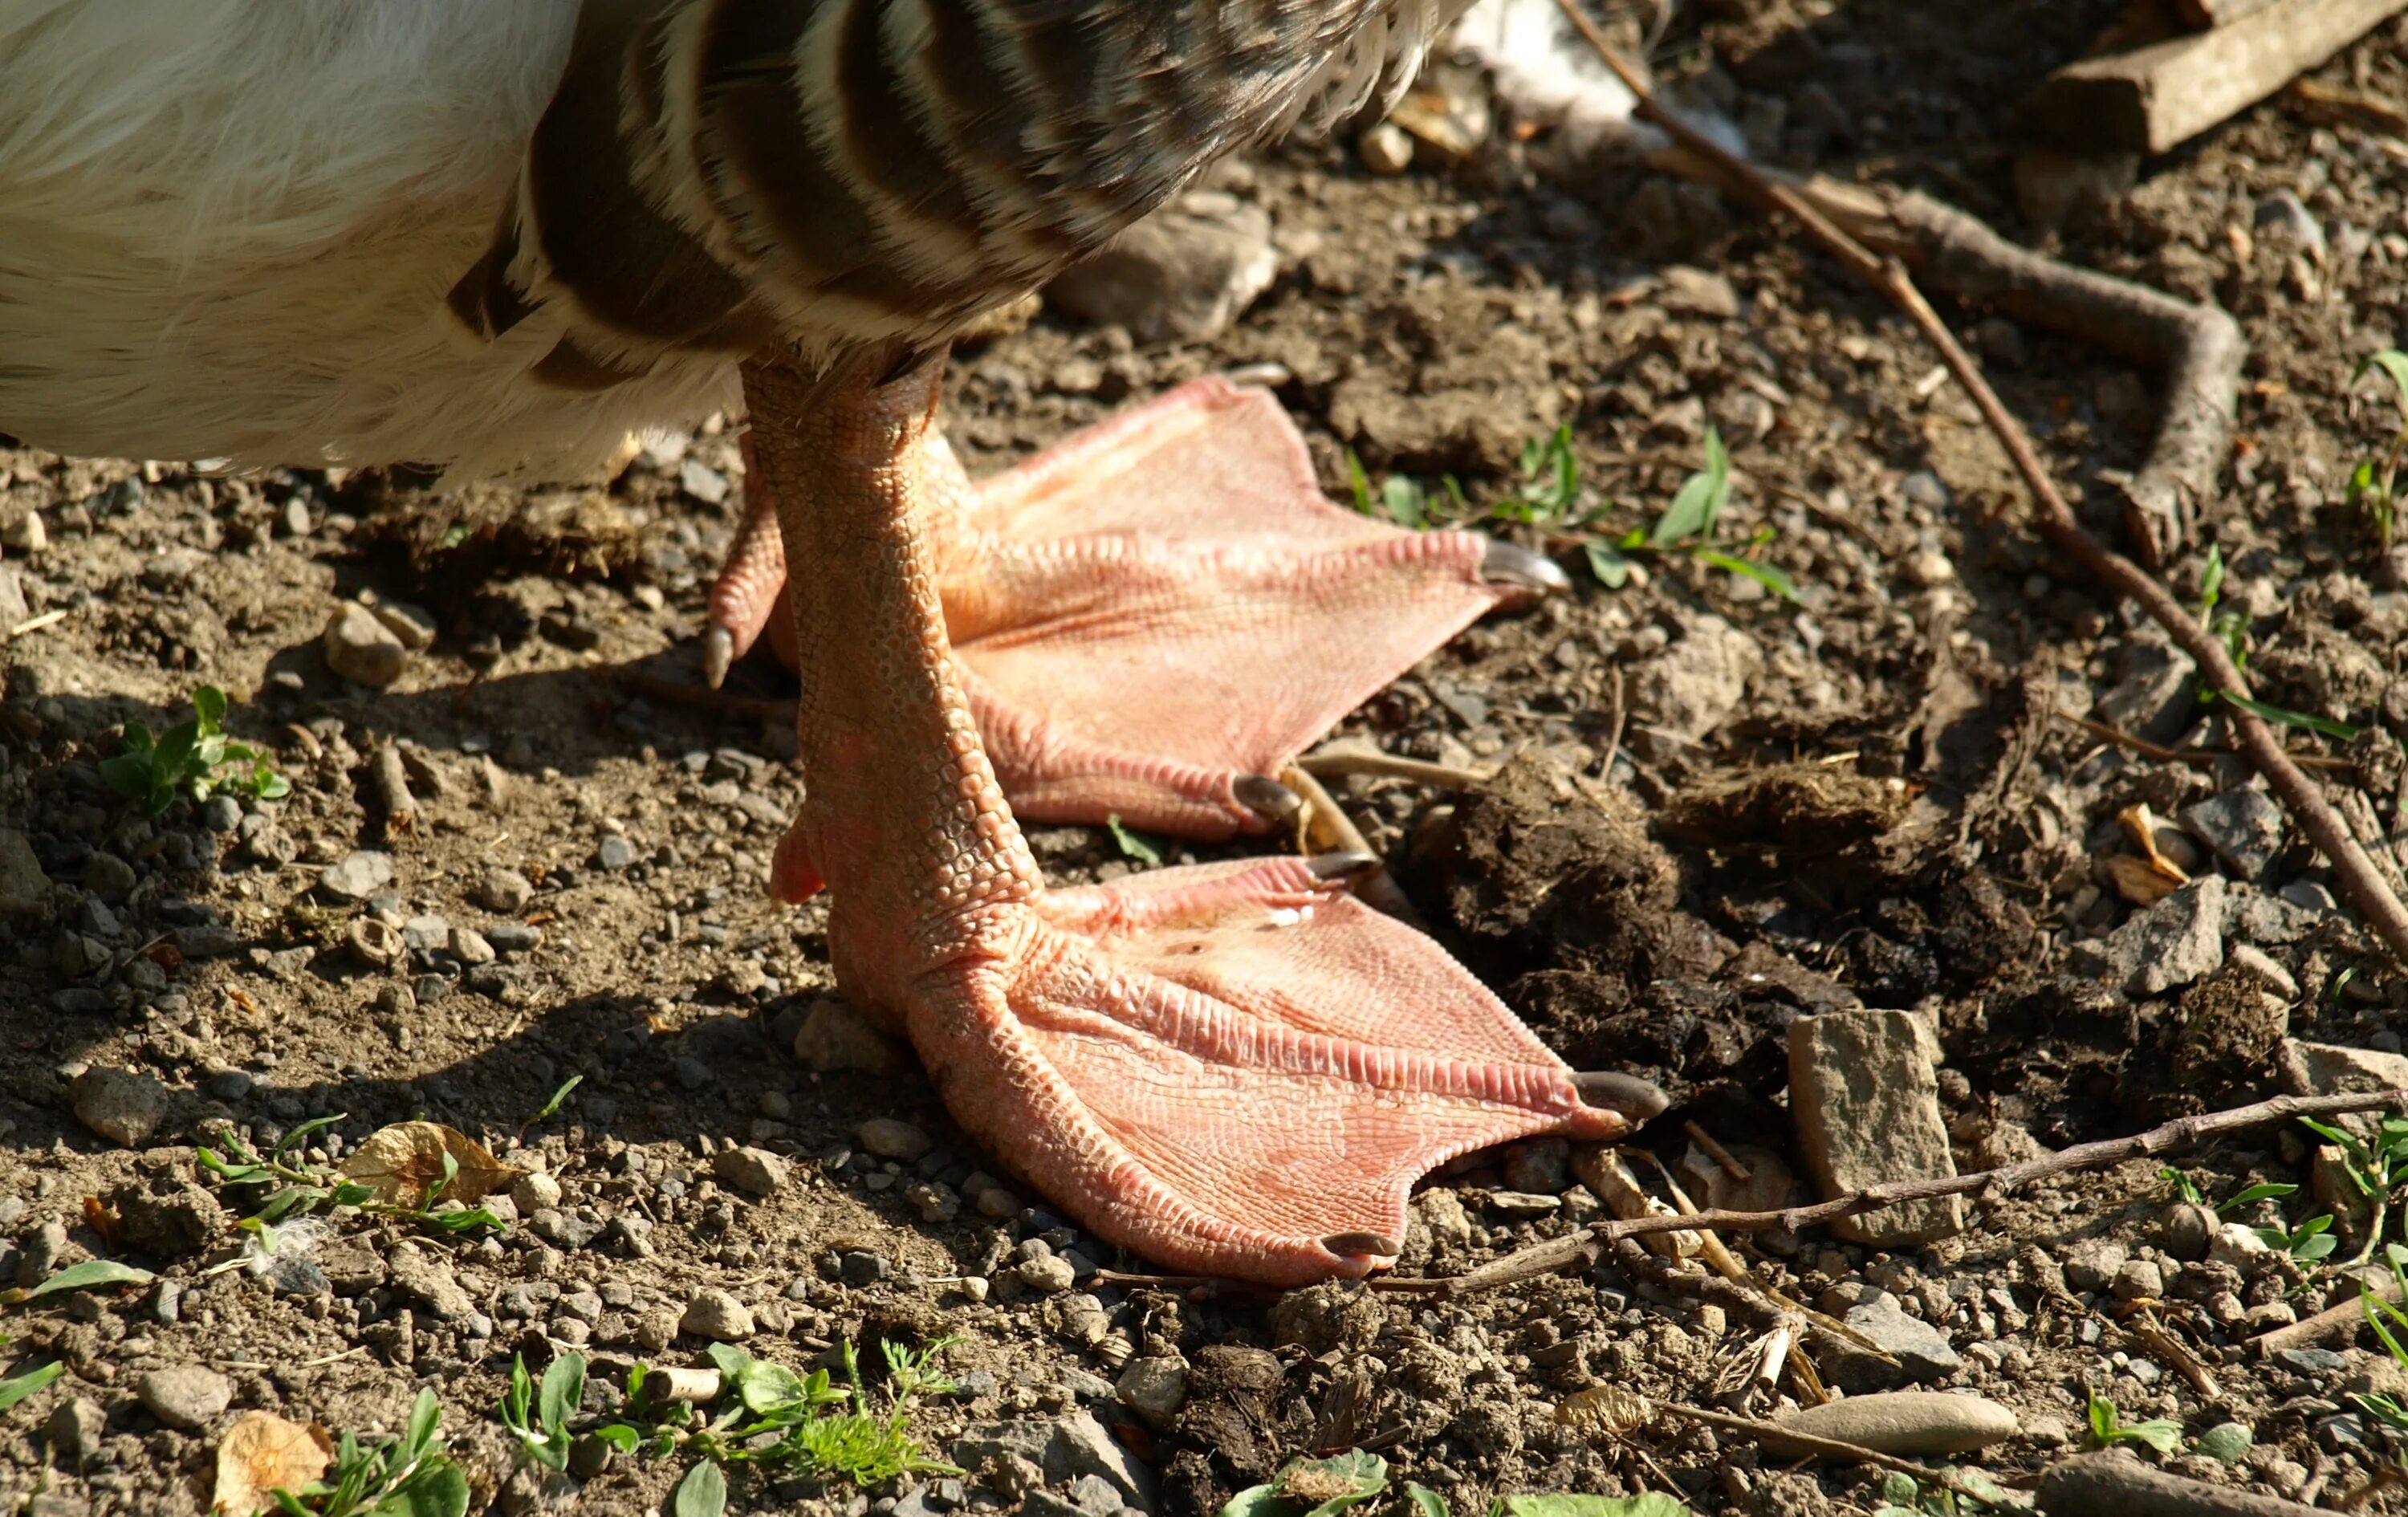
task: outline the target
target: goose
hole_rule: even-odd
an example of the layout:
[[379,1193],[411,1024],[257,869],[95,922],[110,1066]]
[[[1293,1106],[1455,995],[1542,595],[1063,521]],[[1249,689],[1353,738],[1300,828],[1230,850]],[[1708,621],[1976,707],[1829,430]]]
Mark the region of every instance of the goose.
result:
[[1268,393],[1214,379],[1188,384],[989,480],[967,478],[935,420],[949,343],[982,313],[1039,288],[1247,142],[1393,101],[1464,0],[0,0],[0,430],[60,452],[282,464],[436,463],[463,476],[575,468],[633,430],[741,408],[756,508],[719,602],[720,654],[755,634],[788,565],[807,798],[774,854],[768,887],[787,901],[829,889],[828,952],[846,994],[909,1036],[957,1123],[1092,1233],[1174,1268],[1287,1285],[1392,1265],[1413,1182],[1455,1155],[1533,1134],[1613,1138],[1661,1105],[1620,1077],[1576,1075],[1436,943],[1349,894],[1362,856],[1259,858],[1157,870],[1094,888],[1047,889],[1014,817],[1106,814],[1206,837],[1265,830],[1292,810],[1276,761],[1491,606],[1556,579],[1552,565],[1469,534],[1398,532],[1326,501],[1295,431]]

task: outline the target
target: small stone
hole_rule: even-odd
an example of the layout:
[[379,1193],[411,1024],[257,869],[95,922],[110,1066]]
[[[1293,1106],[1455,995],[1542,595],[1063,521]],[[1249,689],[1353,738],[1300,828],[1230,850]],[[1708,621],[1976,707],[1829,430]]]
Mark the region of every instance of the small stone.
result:
[[594,857],[595,866],[599,868],[614,872],[625,870],[636,862],[637,854],[633,844],[625,837],[616,834],[608,834],[599,840]]
[[448,943],[452,955],[464,965],[473,966],[493,963],[497,956],[496,950],[484,935],[470,927],[456,924],[451,932]]
[[499,956],[512,958],[534,952],[543,942],[543,934],[540,928],[521,922],[506,921],[491,925],[482,936]]
[[892,1265],[883,1255],[872,1251],[855,1250],[845,1252],[839,1259],[839,1277],[845,1285],[855,1288],[862,1288],[882,1281],[892,1274]]
[[53,1451],[65,1462],[79,1467],[92,1461],[98,1453],[108,1419],[106,1410],[89,1398],[77,1396],[58,1406],[45,1424],[45,1435]]
[[1148,1357],[1134,1358],[1123,1370],[1115,1387],[1118,1399],[1145,1423],[1160,1431],[1168,1429],[1188,1397],[1188,1376],[1186,1367],[1177,1357]]
[[1895,1298],[1885,1294],[1847,1310],[1843,1322],[1898,1362],[1897,1369],[1868,1354],[1850,1352],[1846,1344],[1834,1345],[1833,1379],[1852,1394],[1892,1388],[1900,1377],[1917,1381],[1942,1380],[1956,1372],[1963,1363],[1944,1332],[1904,1313]]
[[2131,1259],[2117,1271],[2113,1286],[2113,1293],[2118,1300],[2129,1302],[2161,1299],[2165,1289],[2161,1269],[2156,1263],[2143,1259]]
[[1231,194],[1194,191],[1125,229],[1096,254],[1071,266],[1055,279],[1046,293],[1054,304],[1097,325],[1123,325],[1139,343],[1207,340],[1226,328],[1276,279],[1279,264],[1268,212]]
[[757,1326],[751,1309],[726,1291],[708,1287],[692,1296],[679,1322],[680,1332],[718,1341],[735,1341],[753,1336]]
[[[1900,1391],[1850,1396],[1820,1406],[1776,1413],[1773,1420],[1784,1429],[1865,1447],[1899,1456],[1942,1455],[1970,1452],[2018,1436],[2021,1430],[2016,1415],[2008,1408],[1980,1396],[1933,1391]],[[1805,1455],[1813,1452],[1804,1447],[1785,1447],[1776,1438],[1767,1438],[1767,1445]]]
[[808,1067],[822,1074],[848,1070],[882,1073],[895,1066],[896,1051],[859,1010],[836,997],[821,997],[812,1003],[794,1038],[794,1055]]
[[766,1196],[772,1195],[786,1182],[790,1172],[789,1163],[779,1156],[756,1148],[741,1147],[722,1152],[713,1157],[712,1173],[722,1182],[752,1195]]
[[716,507],[724,503],[730,493],[730,485],[725,477],[698,459],[688,457],[681,462],[679,470],[680,487],[684,493],[704,505]]
[[346,602],[331,615],[322,640],[327,665],[338,676],[373,688],[385,688],[397,681],[407,665],[408,651],[399,637],[366,607]]
[[1630,687],[1634,711],[1692,743],[1715,731],[1735,712],[1745,696],[1746,686],[1765,666],[1762,648],[1754,637],[1720,616],[1706,614],[1694,617],[1681,639],[1630,670]]
[[2260,789],[2241,787],[2184,808],[2178,815],[2183,826],[2245,880],[2258,881],[2283,845],[2286,819],[2281,806]]
[[1074,1267],[1060,1257],[1048,1255],[1025,1260],[1015,1267],[1015,1273],[1024,1284],[1042,1295],[1057,1295],[1070,1290],[1077,1279]]
[[480,875],[473,897],[479,905],[489,910],[507,915],[520,911],[532,900],[536,893],[534,884],[518,870],[499,866],[489,866]]
[[163,1083],[150,1074],[105,1066],[93,1066],[72,1082],[69,1094],[76,1117],[93,1131],[126,1148],[143,1147],[164,1123],[169,1111],[169,1093]]
[[1381,121],[1362,133],[1356,140],[1357,155],[1368,171],[1376,176],[1392,177],[1403,174],[1412,165],[1416,151],[1412,135],[1392,122]]
[[2205,1207],[2183,1203],[2168,1207],[2164,1214],[2161,1245],[2167,1254],[2177,1260],[2193,1261],[2206,1257],[2219,1223],[2214,1213]]
[[319,888],[327,894],[342,901],[365,901],[385,889],[395,877],[391,856],[381,852],[362,850],[351,852],[337,863],[328,866],[320,876]]
[[916,1161],[930,1151],[934,1142],[924,1130],[913,1124],[894,1118],[875,1118],[863,1123],[856,1130],[856,1140],[871,1154],[905,1162]]
[[426,1306],[437,1317],[446,1321],[464,1321],[475,1311],[475,1304],[448,1265],[422,1251],[416,1244],[405,1243],[394,1246],[387,1254],[386,1263],[390,1280],[395,1287]]
[[2321,224],[2291,188],[2279,188],[2258,201],[2253,211],[2253,225],[2260,235],[2272,239],[2288,239],[2319,265],[2326,263],[2329,251],[2327,236]]
[[1657,301],[1667,310],[1722,320],[1736,318],[1740,309],[1739,296],[1728,279],[1720,274],[1688,265],[1670,265],[1659,271],[1664,284]]
[[36,555],[46,551],[49,544],[47,526],[39,512],[27,510],[9,519],[5,526],[0,526],[0,547],[30,556]]
[[144,1373],[136,1380],[135,1390],[139,1400],[163,1424],[184,1431],[198,1431],[226,1410],[232,1402],[233,1386],[225,1377],[200,1366],[183,1366]]
[[2209,875],[2172,892],[2146,910],[2139,911],[2105,938],[2073,943],[2068,960],[2073,972],[2095,977],[2125,995],[2151,997],[2213,975],[2224,963],[2223,938],[2227,887],[2221,875]]
[[234,832],[241,822],[242,814],[239,805],[232,795],[221,794],[212,796],[200,808],[197,818],[201,826],[210,833],[222,835]]
[[24,832],[0,827],[0,919],[38,919],[49,912],[51,881],[39,863]]
[[2332,1350],[2312,1347],[2291,1347],[2276,1351],[2272,1357],[2278,1363],[2300,1375],[2321,1381],[2338,1377],[2349,1367],[2349,1359],[2345,1354]]
[[377,620],[409,651],[422,651],[433,646],[438,635],[438,628],[431,613],[411,603],[386,600],[371,608]]
[[[1792,1110],[1801,1148],[1826,1198],[1835,1198],[1884,1181],[1954,1176],[1956,1169],[1938,1095],[1934,1041],[1925,1025],[1906,1012],[1864,1009],[1799,1017],[1790,1024],[1789,1061]],[[1931,1241],[1962,1231],[1962,1202],[1953,1196],[1898,1205],[1833,1223],[1833,1231],[1854,1241],[1887,1246]]]

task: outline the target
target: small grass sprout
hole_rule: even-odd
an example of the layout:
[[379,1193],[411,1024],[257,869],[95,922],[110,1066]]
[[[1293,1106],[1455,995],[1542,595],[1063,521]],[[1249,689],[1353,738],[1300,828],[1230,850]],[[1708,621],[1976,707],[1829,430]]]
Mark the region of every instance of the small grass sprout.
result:
[[271,1493],[279,1517],[466,1517],[471,1493],[465,1472],[450,1456],[437,1435],[441,1408],[434,1390],[421,1388],[403,1435],[397,1438],[364,1441],[347,1432],[337,1441],[331,1471],[296,1491],[278,1487]]
[[2370,356],[2354,371],[2349,386],[2354,390],[2370,371],[2381,370],[2391,381],[2391,396],[2400,423],[2389,439],[2354,466],[2345,486],[2345,506],[2355,512],[2375,540],[2381,553],[2389,554],[2396,537],[2403,469],[2408,469],[2408,352],[2387,348]]
[[290,781],[274,770],[263,751],[227,738],[222,726],[229,701],[221,689],[204,684],[192,693],[194,716],[154,737],[146,724],[131,721],[124,726],[125,751],[100,763],[102,780],[120,794],[141,804],[147,815],[158,817],[181,796],[198,802],[222,790],[269,801],[290,794]]
[[2157,1419],[2133,1424],[2124,1424],[2114,1402],[2092,1391],[2087,1393],[2086,1413],[2092,1447],[2104,1450],[2125,1442],[2142,1443],[2163,1455],[2179,1450],[2183,1435],[2182,1424],[2169,1419]]
[[[418,1186],[366,1184],[362,1178],[297,1159],[294,1152],[308,1135],[347,1119],[347,1112],[305,1121],[282,1136],[264,1158],[230,1131],[195,1149],[198,1164],[227,1189],[274,1187],[256,1209],[236,1224],[252,1235],[263,1252],[275,1252],[278,1226],[318,1213],[346,1208],[403,1220],[435,1232],[456,1235],[481,1230],[507,1231],[507,1224],[496,1213],[472,1203],[520,1171],[498,1164],[478,1145],[453,1131],[430,1123],[406,1123],[384,1129],[353,1151],[353,1165],[381,1138],[423,1127],[433,1133],[431,1166]],[[477,1166],[472,1182],[464,1183],[463,1153]],[[463,1202],[457,1209],[440,1206],[448,1198]]]

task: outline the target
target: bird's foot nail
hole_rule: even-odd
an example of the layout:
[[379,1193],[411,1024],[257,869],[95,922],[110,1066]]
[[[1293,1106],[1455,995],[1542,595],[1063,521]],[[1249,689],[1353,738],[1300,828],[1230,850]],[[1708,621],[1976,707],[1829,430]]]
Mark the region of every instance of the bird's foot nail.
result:
[[1308,866],[1317,880],[1328,881],[1356,879],[1380,867],[1382,861],[1376,854],[1359,851],[1339,851],[1315,855],[1308,860]]
[[1544,555],[1502,539],[1491,538],[1487,542],[1480,573],[1484,580],[1535,595],[1565,593],[1570,589],[1570,579],[1559,565]]
[[1277,389],[1288,383],[1294,375],[1287,365],[1275,362],[1262,362],[1236,366],[1225,372],[1224,378],[1232,384]]
[[1670,1108],[1670,1098],[1661,1088],[1638,1077],[1613,1071],[1590,1071],[1575,1073],[1572,1082],[1583,1100],[1590,1106],[1614,1112],[1635,1123],[1650,1120]]
[[1298,794],[1279,780],[1261,775],[1242,775],[1232,783],[1233,794],[1240,803],[1277,826],[1291,823],[1302,810],[1305,803]]
[[1393,1257],[1402,1253],[1402,1243],[1372,1232],[1344,1232],[1326,1236],[1321,1241],[1324,1248],[1333,1254],[1340,1256],[1366,1256]]
[[712,625],[706,632],[703,663],[703,677],[708,687],[714,690],[721,688],[734,660],[734,640],[731,633],[726,627]]

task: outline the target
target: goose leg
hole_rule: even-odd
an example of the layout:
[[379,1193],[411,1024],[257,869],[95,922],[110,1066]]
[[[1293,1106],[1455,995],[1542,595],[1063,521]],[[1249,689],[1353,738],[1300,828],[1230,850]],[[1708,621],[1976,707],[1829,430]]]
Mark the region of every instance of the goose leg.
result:
[[[1028,820],[1094,823],[1114,814],[1134,824],[1201,838],[1268,830],[1290,800],[1269,779],[1347,712],[1490,608],[1561,587],[1561,574],[1541,558],[1471,532],[1409,532],[1334,506],[1320,494],[1300,436],[1268,392],[1208,378],[1182,386],[975,485],[937,438],[921,465],[939,589],[961,680],[1006,794]],[[713,680],[767,627],[790,665],[795,652],[773,609],[785,581],[783,551],[769,524],[775,496],[756,467],[747,481],[752,506],[713,595],[709,642]]]
[[787,563],[810,565],[792,600],[802,679],[800,737],[808,795],[774,865],[772,888],[791,899],[828,886],[830,954],[847,991],[910,1036],[959,1123],[1089,1230],[1171,1267],[1287,1284],[1376,1268],[1398,1252],[1411,1183],[1454,1154],[1537,1133],[1611,1138],[1628,1125],[1619,1113],[1585,1105],[1575,1076],[1432,941],[1353,902],[1332,867],[1285,859],[1153,872],[1106,888],[1047,893],[996,779],[949,646],[939,565],[919,521],[931,451],[938,363],[886,379],[867,362],[822,379],[775,360],[746,367],[759,465],[772,491]]

